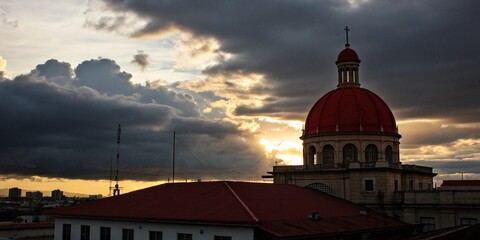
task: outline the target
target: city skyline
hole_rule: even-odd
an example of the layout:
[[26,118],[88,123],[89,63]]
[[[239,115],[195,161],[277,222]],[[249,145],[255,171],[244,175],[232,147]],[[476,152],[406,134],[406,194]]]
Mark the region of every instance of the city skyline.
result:
[[302,164],[302,144],[299,138],[308,111],[319,98],[336,87],[336,57],[345,45],[345,25],[350,27],[349,42],[360,58],[360,84],[381,97],[392,109],[401,135],[400,158],[403,163],[430,166],[439,174],[435,179],[480,179],[480,100],[476,61],[480,55],[477,45],[480,31],[472,27],[479,4],[475,1],[329,1],[242,1],[222,2],[208,1],[166,2],[78,0],[59,3],[47,0],[33,2],[22,0],[0,3],[0,38],[9,40],[0,45],[0,152],[0,188],[57,189],[73,192],[108,195],[111,162],[115,164],[117,124],[122,124],[122,137],[120,145],[120,185],[130,191],[171,180],[172,139],[173,131],[177,134],[176,180],[181,181],[203,179],[261,180],[261,176],[275,164]]

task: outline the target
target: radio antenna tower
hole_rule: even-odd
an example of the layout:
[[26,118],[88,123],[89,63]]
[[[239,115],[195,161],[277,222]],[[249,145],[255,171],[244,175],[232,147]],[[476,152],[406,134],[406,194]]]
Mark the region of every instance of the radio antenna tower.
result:
[[119,150],[120,142],[121,130],[121,126],[119,123],[118,127],[117,138],[117,148],[116,167],[116,173],[115,180],[116,182],[115,187],[113,191],[113,195],[116,196],[120,195],[120,188],[118,183],[119,167]]

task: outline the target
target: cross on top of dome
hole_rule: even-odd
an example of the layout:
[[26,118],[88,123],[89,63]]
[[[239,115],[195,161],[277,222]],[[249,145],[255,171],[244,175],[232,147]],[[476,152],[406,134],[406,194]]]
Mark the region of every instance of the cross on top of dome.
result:
[[338,56],[336,63],[338,70],[338,87],[356,87],[360,86],[359,79],[359,68],[360,60],[357,53],[351,48],[350,49],[349,38],[348,34],[350,30],[347,25],[344,29],[346,33],[346,40],[345,49],[342,50]]
[[348,33],[350,30],[347,25],[344,30],[345,30],[346,34],[346,42],[345,47],[349,47],[350,46],[349,42]]

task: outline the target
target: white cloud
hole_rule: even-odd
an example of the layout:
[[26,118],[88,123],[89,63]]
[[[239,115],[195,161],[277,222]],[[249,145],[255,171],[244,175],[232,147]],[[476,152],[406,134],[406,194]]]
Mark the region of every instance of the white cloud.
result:
[[4,71],[6,67],[7,63],[6,59],[4,59],[4,58],[0,56],[0,71]]

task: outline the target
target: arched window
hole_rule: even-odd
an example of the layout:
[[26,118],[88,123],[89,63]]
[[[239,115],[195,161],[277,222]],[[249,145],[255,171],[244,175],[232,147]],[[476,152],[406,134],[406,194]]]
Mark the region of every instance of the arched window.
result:
[[345,163],[354,162],[352,161],[357,161],[357,148],[352,144],[346,144],[343,148],[343,162]]
[[317,152],[315,147],[314,146],[310,146],[308,150],[307,157],[307,165],[312,166],[315,164],[319,164],[317,162]]
[[394,162],[393,161],[393,151],[391,146],[387,146],[385,150],[385,160],[390,163]]
[[325,145],[323,148],[322,153],[323,151],[323,161],[324,167],[333,167],[334,161],[334,150],[333,146],[329,145]]
[[377,145],[372,144],[368,144],[365,150],[365,162],[376,162],[378,158],[378,150],[376,146]]

